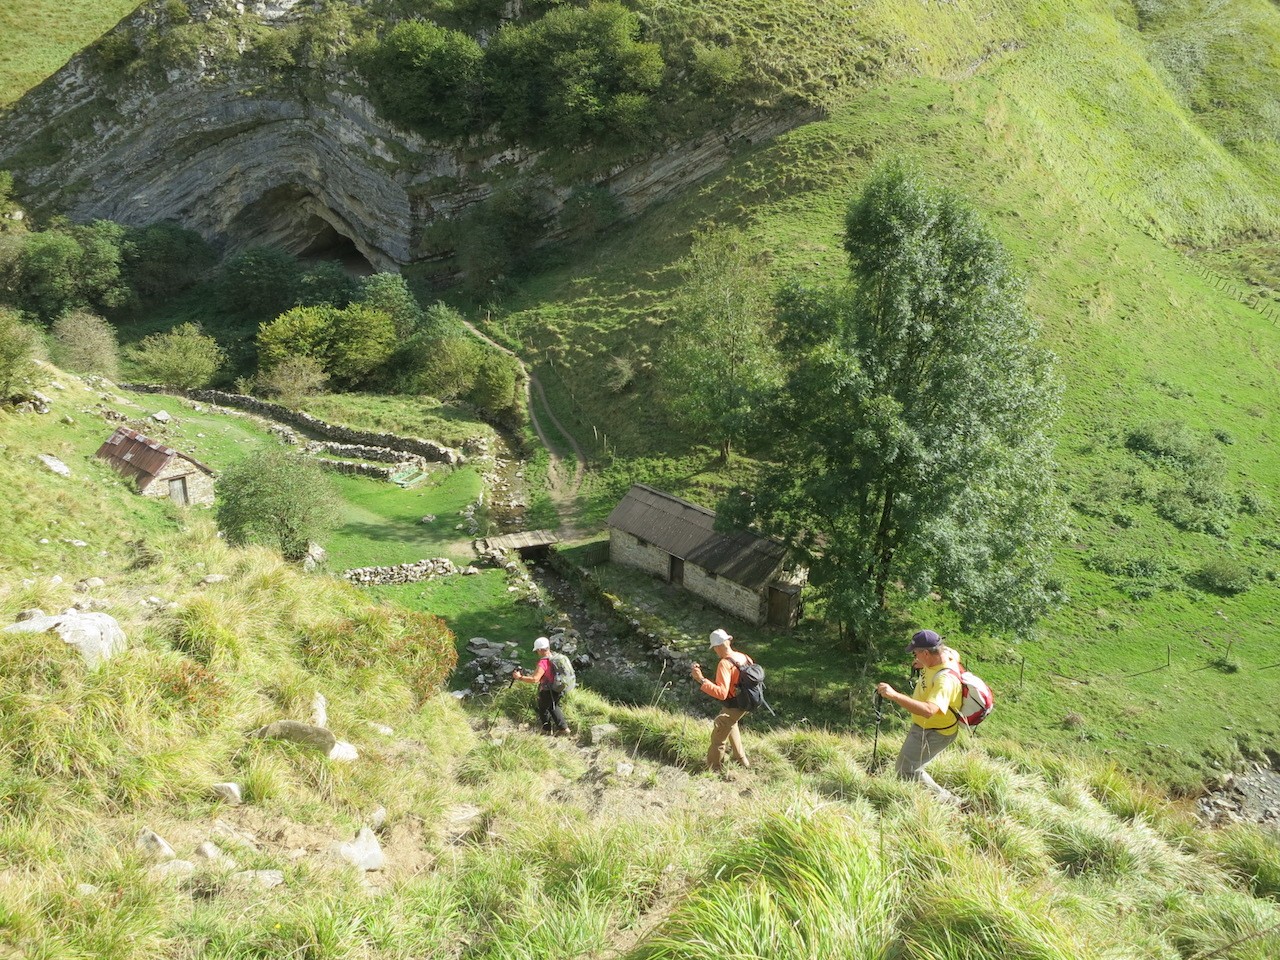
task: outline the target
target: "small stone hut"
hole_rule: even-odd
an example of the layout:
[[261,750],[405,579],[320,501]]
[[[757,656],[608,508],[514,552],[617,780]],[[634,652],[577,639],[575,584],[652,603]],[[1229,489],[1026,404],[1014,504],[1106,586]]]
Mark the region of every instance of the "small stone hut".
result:
[[214,497],[214,474],[210,468],[188,456],[126,427],[119,427],[97,451],[96,456],[107,461],[118,472],[136,482],[138,492],[144,496],[168,498],[180,505],[213,503]]
[[801,591],[805,571],[788,568],[786,547],[778,541],[747,531],[720,534],[714,530],[715,512],[643,484],[634,484],[608,518],[610,561],[649,572],[754,625],[793,626],[801,614]]

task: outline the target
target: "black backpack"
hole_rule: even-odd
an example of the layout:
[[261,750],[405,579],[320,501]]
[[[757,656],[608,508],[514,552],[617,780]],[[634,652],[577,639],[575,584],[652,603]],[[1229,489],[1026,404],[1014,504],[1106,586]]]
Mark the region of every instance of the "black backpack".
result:
[[764,685],[765,672],[763,667],[755,663],[739,665],[738,691],[731,702],[735,708],[750,712],[759,706],[763,705],[773,714],[773,708],[768,704],[764,694]]

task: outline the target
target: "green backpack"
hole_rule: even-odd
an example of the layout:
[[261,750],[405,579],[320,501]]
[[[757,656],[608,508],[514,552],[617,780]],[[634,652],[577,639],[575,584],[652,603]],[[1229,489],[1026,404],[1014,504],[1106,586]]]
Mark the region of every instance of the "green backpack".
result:
[[554,669],[554,678],[550,686],[552,691],[561,694],[571,692],[576,686],[576,676],[571,662],[565,654],[558,652],[552,652],[547,655]]

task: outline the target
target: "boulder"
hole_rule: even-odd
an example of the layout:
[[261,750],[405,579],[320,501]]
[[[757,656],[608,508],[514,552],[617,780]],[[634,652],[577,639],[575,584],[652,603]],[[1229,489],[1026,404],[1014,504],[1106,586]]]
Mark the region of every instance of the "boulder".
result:
[[151,419],[156,422],[162,424],[170,422],[173,418],[166,410],[161,410],[151,414]]
[[321,692],[316,692],[312,701],[312,724],[319,727],[327,727],[327,699]]
[[172,847],[160,836],[148,828],[143,828],[138,835],[135,845],[145,856],[152,860],[161,861],[173,860],[176,855]]
[[350,743],[343,741],[336,741],[334,747],[327,753],[330,760],[341,762],[349,762],[357,760],[359,756],[357,749]]
[[381,870],[385,864],[385,859],[377,838],[373,831],[367,827],[361,829],[354,840],[347,842],[334,844],[330,849],[330,854],[336,858],[351,864],[362,870]]
[[212,785],[212,791],[217,798],[231,805],[240,805],[243,801],[242,790],[239,784],[232,782],[219,782]]
[[317,749],[329,755],[338,742],[334,734],[326,728],[291,720],[281,720],[266,725],[251,732],[249,736],[254,738],[278,740],[293,742]]
[[29,608],[21,611],[15,617],[15,622],[22,622],[45,616],[44,610],[37,608]]
[[63,477],[71,477],[71,471],[69,467],[59,459],[50,455],[42,454],[37,457],[48,469]]
[[82,613],[73,609],[56,616],[35,616],[4,628],[4,633],[55,633],[68,645],[74,647],[90,668],[95,668],[104,661],[127,648],[127,639],[118,622],[106,613]]
[[73,589],[78,592],[84,593],[94,589],[102,588],[106,583],[101,577],[91,577],[78,581],[75,585]]
[[368,822],[369,827],[376,831],[381,829],[385,824],[387,816],[387,809],[383,806],[379,806],[369,815]]
[[215,844],[209,841],[205,841],[199,845],[194,853],[194,857],[207,861],[212,865],[225,870],[235,870],[238,865],[234,859],[226,854]]
[[224,582],[228,579],[227,575],[221,574],[209,574],[203,578],[199,583],[200,586],[210,585]]

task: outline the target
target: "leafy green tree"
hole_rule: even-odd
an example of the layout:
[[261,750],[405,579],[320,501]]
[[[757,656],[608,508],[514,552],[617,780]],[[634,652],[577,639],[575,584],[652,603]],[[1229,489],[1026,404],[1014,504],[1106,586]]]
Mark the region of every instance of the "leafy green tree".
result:
[[15,252],[7,257],[4,283],[14,304],[47,322],[69,310],[85,307],[101,311],[121,306],[128,300],[130,292],[121,275],[123,228],[107,221],[97,221],[89,225],[52,228],[42,232],[20,235]]
[[257,339],[260,368],[268,371],[291,357],[309,357],[327,363],[329,351],[329,335],[334,322],[335,309],[328,306],[300,306],[288,310],[260,328]]
[[813,583],[827,599],[829,614],[856,643],[866,643],[887,606],[889,586],[901,584],[903,601],[938,591],[968,626],[1025,630],[1056,600],[1048,574],[1052,545],[1061,528],[1061,508],[1054,490],[1049,430],[1057,412],[1058,391],[1006,251],[962,202],[898,165],[877,173],[847,211],[845,243],[851,262],[852,285],[824,290],[790,289],[781,299],[782,347],[796,359],[770,410],[766,426],[774,445],[753,499],[730,498],[725,511],[731,520],[752,517],[808,554]]
[[193,389],[207,386],[220,370],[225,360],[225,355],[214,339],[204,334],[197,324],[185,323],[166,333],[148,335],[130,353],[130,358],[147,381],[181,389]]
[[216,514],[218,524],[231,543],[242,545],[253,543],[274,547],[287,559],[296,560],[306,556],[309,543],[318,542],[335,527],[338,517],[339,498],[332,483],[317,464],[298,453],[282,447],[270,446],[244,457],[227,468],[218,480]]
[[479,343],[472,337],[460,333],[439,338],[420,332],[398,350],[392,365],[397,373],[395,387],[399,392],[426,395],[446,401],[468,394],[474,384],[482,353]]
[[406,20],[398,24],[360,57],[361,71],[368,83],[372,99],[390,120],[415,128],[452,134],[465,133],[473,124],[483,78],[484,52],[476,40],[466,34],[422,20]]
[[475,405],[495,415],[502,416],[518,410],[520,406],[518,361],[508,355],[492,350],[484,353],[476,370],[474,382],[467,398]]
[[120,351],[115,328],[104,318],[85,310],[76,310],[67,313],[54,322],[52,329],[53,341],[53,358],[56,363],[70,371],[83,374],[93,373],[116,379],[119,373]]
[[373,372],[390,358],[395,348],[396,338],[394,325],[390,316],[384,312],[361,304],[353,304],[346,309],[335,312],[329,334],[329,345],[327,371],[331,376],[352,386],[365,382]]
[[778,362],[770,337],[772,318],[771,281],[767,269],[739,231],[721,228],[696,236],[690,254],[680,263],[682,281],[674,302],[674,317],[662,354],[662,376],[668,405],[684,425],[714,440],[726,465],[730,460],[733,446],[747,436],[760,396],[777,382]]
[[487,104],[496,112],[498,121],[508,134],[537,143],[574,144],[593,138],[620,137],[631,143],[646,134],[654,113],[650,95],[659,88],[666,67],[658,44],[640,40],[641,24],[639,16],[617,2],[603,2],[581,7],[561,5],[528,25],[509,25],[498,31],[486,50]]
[[123,269],[125,280],[139,297],[148,300],[163,296],[170,296],[188,289],[213,267],[216,259],[212,249],[200,234],[172,223],[164,222],[128,230],[123,248]]
[[263,395],[276,399],[289,406],[296,405],[306,398],[320,393],[329,380],[321,361],[311,356],[294,356],[285,359],[269,369],[259,373],[256,379],[256,387]]
[[40,351],[41,337],[37,329],[23,322],[20,312],[0,305],[0,401],[11,398],[25,386],[34,386],[43,379],[39,374],[35,361]]
[[304,306],[327,305],[344,308],[357,297],[359,288],[357,281],[338,263],[326,261],[311,266],[300,277],[297,303]]
[[296,258],[281,249],[256,245],[247,249],[231,258],[224,266],[222,273],[223,302],[243,318],[260,320],[278,315],[297,303],[302,275],[302,269]]
[[424,314],[402,275],[394,273],[377,273],[361,279],[355,300],[363,305],[386,313],[391,319],[398,339],[403,340],[413,335],[424,322]]

